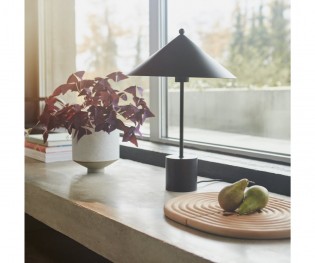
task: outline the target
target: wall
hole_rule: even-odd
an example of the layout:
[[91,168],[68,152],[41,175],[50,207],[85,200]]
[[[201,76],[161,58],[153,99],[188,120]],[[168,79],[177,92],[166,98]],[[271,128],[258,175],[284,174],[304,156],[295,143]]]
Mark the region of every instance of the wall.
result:
[[75,0],[39,0],[39,35],[40,43],[39,47],[40,75],[40,96],[46,96],[51,94],[54,89],[60,85],[66,82],[70,74],[75,72],[76,68],[75,62],[76,58],[75,26]]
[[76,54],[75,33],[75,0],[25,0],[25,127],[31,127],[37,122],[39,111],[39,97],[46,97],[51,94],[54,89],[66,81],[71,73],[75,72],[76,68],[75,61]]
[[38,34],[37,27],[38,29],[37,8],[37,0],[25,0],[25,37],[24,41],[25,45],[25,65],[24,69],[25,79],[24,77],[25,83],[24,91],[25,93],[25,120],[26,126],[28,126],[35,123],[37,118],[38,112],[38,106],[39,104],[37,99],[38,97],[39,82],[38,75]]
[[[237,89],[217,89],[202,91],[193,91],[186,89],[184,96],[185,100],[184,104],[185,114],[184,126],[205,129],[218,130],[226,132],[239,133],[257,136],[267,137],[288,140],[290,137],[290,88]],[[173,90],[169,92],[169,101],[168,105],[169,115],[169,125],[178,125],[179,121],[179,90]]]

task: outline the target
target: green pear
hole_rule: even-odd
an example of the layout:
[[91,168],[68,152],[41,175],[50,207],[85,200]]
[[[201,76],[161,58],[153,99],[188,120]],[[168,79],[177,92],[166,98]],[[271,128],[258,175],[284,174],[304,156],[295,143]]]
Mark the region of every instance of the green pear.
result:
[[249,182],[248,179],[244,178],[236,182],[231,185],[225,187],[220,191],[218,196],[218,200],[220,207],[226,211],[231,212],[238,208],[242,202],[244,198],[244,191],[247,186]]
[[269,199],[269,195],[268,191],[265,187],[257,185],[255,185],[248,188],[245,193],[244,200],[237,210],[235,211],[240,215],[253,213],[263,208],[267,205]]

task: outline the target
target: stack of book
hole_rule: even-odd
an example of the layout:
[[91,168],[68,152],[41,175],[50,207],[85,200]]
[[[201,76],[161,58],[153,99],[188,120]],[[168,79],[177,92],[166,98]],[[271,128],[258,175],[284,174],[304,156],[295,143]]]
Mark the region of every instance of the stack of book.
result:
[[72,141],[71,136],[67,133],[54,133],[50,134],[46,143],[44,143],[42,134],[30,134],[25,137],[25,156],[33,158],[47,163],[51,162],[72,160]]

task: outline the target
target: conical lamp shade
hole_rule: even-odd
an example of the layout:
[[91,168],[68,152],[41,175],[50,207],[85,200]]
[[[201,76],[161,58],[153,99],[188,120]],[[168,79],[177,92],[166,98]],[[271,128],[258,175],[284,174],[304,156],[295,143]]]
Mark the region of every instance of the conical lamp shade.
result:
[[160,76],[182,78],[196,77],[205,78],[235,78],[235,76],[204,52],[183,34],[184,30],[181,29],[179,35],[169,43],[151,56],[144,62],[134,69],[127,75],[136,76]]

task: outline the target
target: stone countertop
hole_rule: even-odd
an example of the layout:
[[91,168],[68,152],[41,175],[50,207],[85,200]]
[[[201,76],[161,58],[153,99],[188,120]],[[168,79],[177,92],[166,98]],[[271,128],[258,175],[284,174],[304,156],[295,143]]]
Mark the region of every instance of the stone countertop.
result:
[[[222,237],[206,233],[181,225],[166,218],[163,211],[164,203],[173,197],[185,194],[165,191],[165,169],[124,159],[119,160],[106,168],[105,173],[87,174],[86,169],[72,161],[49,163],[43,163],[26,157],[25,168],[25,212],[40,221],[75,240],[97,253],[115,262],[243,262],[278,262],[290,262],[290,239],[276,240],[250,240]],[[227,184],[223,182],[199,183],[197,192],[218,191]],[[270,195],[289,200],[289,197],[271,193]],[[206,179],[201,177],[197,180]]]

